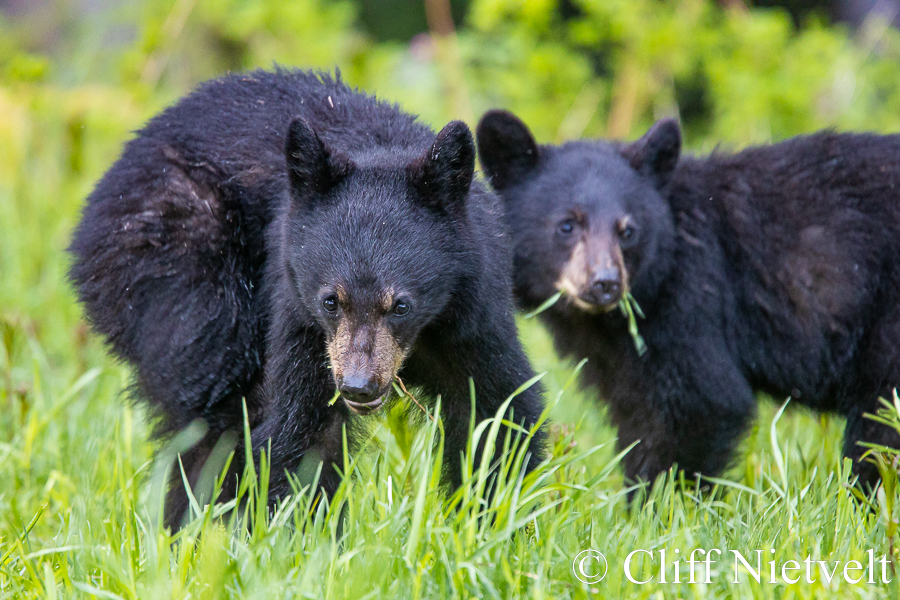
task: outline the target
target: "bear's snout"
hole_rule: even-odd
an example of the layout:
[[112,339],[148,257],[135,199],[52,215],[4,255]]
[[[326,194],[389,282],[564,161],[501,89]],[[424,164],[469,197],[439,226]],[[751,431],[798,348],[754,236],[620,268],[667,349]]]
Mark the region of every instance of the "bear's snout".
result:
[[618,304],[622,297],[622,287],[623,289],[621,274],[617,268],[599,270],[594,276],[589,289],[583,295],[587,301],[600,307],[612,307]]
[[555,286],[578,308],[590,313],[611,311],[617,306],[628,289],[627,275],[621,250],[618,244],[607,236],[595,235],[587,236],[574,246]]
[[[342,319],[327,347],[336,386],[344,402],[352,411],[362,415],[373,413],[383,406],[389,396],[392,382],[405,358],[405,351],[391,332],[384,319],[363,318],[354,314],[349,314],[346,319]],[[365,316],[367,311],[359,311]]]
[[369,414],[382,406],[385,395],[373,374],[361,373],[342,377],[337,388],[345,402],[350,409],[359,414]]

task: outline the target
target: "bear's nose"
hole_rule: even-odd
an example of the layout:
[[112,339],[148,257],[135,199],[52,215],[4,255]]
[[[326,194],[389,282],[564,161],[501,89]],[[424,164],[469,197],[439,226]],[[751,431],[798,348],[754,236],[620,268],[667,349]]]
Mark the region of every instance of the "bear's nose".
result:
[[616,272],[611,271],[598,274],[591,286],[591,293],[597,305],[609,305],[617,303],[621,299],[622,289],[621,282]]
[[373,377],[367,377],[354,375],[343,378],[339,390],[343,398],[348,401],[355,404],[364,405],[370,403],[375,400],[378,389],[377,383]]

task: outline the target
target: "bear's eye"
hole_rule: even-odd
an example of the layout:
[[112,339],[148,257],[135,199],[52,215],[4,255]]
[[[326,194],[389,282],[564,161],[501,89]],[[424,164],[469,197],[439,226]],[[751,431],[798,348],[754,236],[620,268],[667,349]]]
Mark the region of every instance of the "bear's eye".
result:
[[636,233],[636,229],[630,221],[630,218],[626,216],[617,223],[618,234],[621,241],[626,243],[634,240]]
[[401,316],[406,315],[410,310],[410,305],[407,301],[403,300],[397,300],[394,304],[392,311],[395,315]]
[[332,294],[325,297],[322,302],[323,307],[327,312],[332,313],[336,312],[338,305],[338,301],[335,295]]
[[573,218],[568,218],[558,223],[558,231],[562,234],[566,235],[571,234],[574,230],[575,226],[575,222]]

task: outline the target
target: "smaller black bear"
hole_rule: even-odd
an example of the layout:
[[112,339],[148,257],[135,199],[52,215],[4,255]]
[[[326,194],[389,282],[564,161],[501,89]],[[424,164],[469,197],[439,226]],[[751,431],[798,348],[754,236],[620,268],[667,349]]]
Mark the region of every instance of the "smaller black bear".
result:
[[[536,307],[561,290],[564,299],[541,315],[562,355],[589,358],[582,377],[609,404],[622,448],[641,440],[625,459],[626,476],[634,480],[650,480],[674,464],[690,474],[718,475],[727,465],[732,451],[755,413],[755,391],[791,398],[816,410],[836,412],[847,418],[844,453],[852,458],[860,481],[870,486],[878,482],[877,469],[862,458],[864,441],[900,448],[898,433],[863,416],[877,411],[879,396],[888,397],[900,382],[900,137],[822,132],[740,152],[680,159],[681,133],[676,121],[661,120],[633,144],[582,140],[557,146],[538,146],[524,123],[506,111],[486,113],[476,131],[480,158],[494,188],[502,194],[514,240],[514,287],[523,307]],[[637,323],[647,351],[639,353],[618,304],[629,291],[646,316]]]
[[[494,416],[506,399],[534,374],[517,339],[511,279],[511,256],[499,199],[474,180],[475,145],[468,127],[453,121],[437,135],[398,108],[354,90],[326,74],[280,69],[231,75],[207,83],[153,119],[130,142],[90,196],[70,248],[75,258],[71,274],[93,326],[106,337],[117,355],[135,367],[137,395],[155,408],[162,421],[157,435],[166,436],[201,418],[209,426],[205,439],[181,458],[190,483],[195,483],[213,446],[222,435],[241,436],[243,398],[248,408],[254,455],[271,444],[271,498],[291,492],[287,474],[324,463],[320,484],[330,496],[339,482],[334,466],[342,463],[342,430],[352,413],[366,415],[383,406],[396,375],[431,398],[441,395],[445,437],[445,464],[452,484],[461,483],[460,455],[467,443],[471,415],[470,380],[475,387],[477,421]],[[543,411],[538,385],[514,398],[506,416],[531,429]],[[178,469],[167,509],[167,522],[177,524],[187,504]],[[541,460],[543,432],[537,431],[530,442],[530,469]],[[238,449],[233,471],[239,473],[244,451]],[[344,401],[332,403],[337,389]],[[232,477],[225,496],[235,490]]]

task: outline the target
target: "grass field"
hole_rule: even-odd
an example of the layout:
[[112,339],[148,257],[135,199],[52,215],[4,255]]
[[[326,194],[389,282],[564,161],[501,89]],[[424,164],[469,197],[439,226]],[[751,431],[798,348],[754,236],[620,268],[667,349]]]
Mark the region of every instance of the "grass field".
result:
[[[252,532],[206,507],[186,529],[174,534],[158,528],[160,465],[154,462],[145,415],[124,399],[129,372],[106,356],[101,342],[87,331],[65,279],[67,238],[92,183],[114,159],[128,132],[159,106],[160,100],[137,101],[108,91],[0,88],[0,267],[0,598],[519,598],[900,598],[900,574],[888,569],[885,583],[878,563],[873,573],[850,570],[853,585],[843,575],[844,564],[897,553],[899,509],[895,490],[865,503],[854,500],[847,486],[848,470],[840,457],[842,422],[791,407],[776,421],[776,402],[762,401],[759,419],[728,474],[708,494],[669,478],[650,492],[647,502],[629,507],[614,447],[615,433],[592,398],[568,384],[576,366],[555,359],[547,335],[530,320],[521,328],[537,370],[544,373],[552,421],[553,459],[524,479],[515,468],[487,507],[479,498],[483,480],[476,472],[462,491],[450,500],[438,491],[433,443],[439,434],[431,422],[410,433],[380,423],[369,448],[346,464],[347,477],[329,513],[302,494],[268,517],[259,502],[250,502],[244,520],[253,524]],[[604,553],[609,571],[600,583],[582,583],[573,571],[573,559],[585,549]],[[723,551],[709,574],[698,567],[693,584],[685,558],[694,549]],[[813,562],[812,583],[807,582],[803,563],[783,577],[781,565],[811,557],[839,570],[829,584]],[[755,567],[759,549],[763,570],[759,584],[744,567],[736,585],[734,549]],[[624,571],[628,554],[643,549],[632,562],[632,583]],[[661,549],[668,557],[663,583],[659,574]],[[769,560],[776,562],[776,583],[770,583]],[[599,563],[588,561],[583,572],[593,574]],[[680,559],[680,584],[672,562]]]

